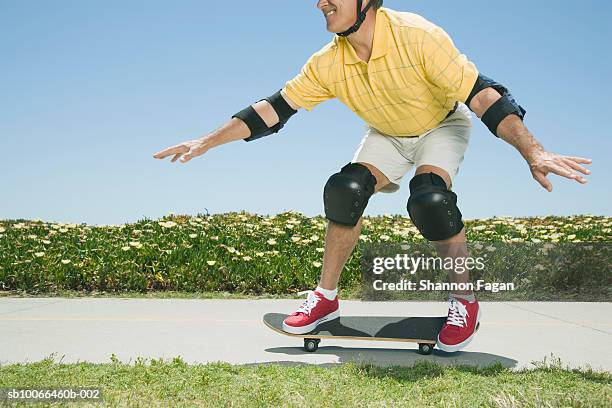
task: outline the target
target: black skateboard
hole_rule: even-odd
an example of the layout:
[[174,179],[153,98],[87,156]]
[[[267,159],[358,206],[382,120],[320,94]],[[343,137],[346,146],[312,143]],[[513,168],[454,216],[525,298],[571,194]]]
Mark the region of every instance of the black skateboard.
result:
[[420,353],[426,355],[431,354],[436,344],[438,333],[448,317],[391,317],[369,316],[343,316],[321,324],[312,332],[305,334],[292,334],[282,330],[282,322],[287,316],[286,314],[272,313],[266,313],[263,318],[264,323],[273,330],[285,335],[304,339],[304,349],[309,352],[317,351],[321,339],[329,338],[382,341],[396,341],[414,343],[418,344]]

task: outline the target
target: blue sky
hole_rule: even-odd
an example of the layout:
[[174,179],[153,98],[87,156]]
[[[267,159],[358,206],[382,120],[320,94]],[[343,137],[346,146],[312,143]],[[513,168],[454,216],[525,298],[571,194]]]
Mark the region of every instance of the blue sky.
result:
[[[322,188],[329,176],[350,160],[365,131],[362,121],[337,101],[326,102],[311,112],[296,114],[281,133],[253,143],[235,142],[213,150],[187,164],[154,160],[151,155],[162,148],[212,131],[243,107],[274,92],[296,74],[310,55],[331,39],[314,0],[274,2],[238,1],[62,1],[0,0],[0,148],[4,156],[0,163],[0,219],[21,218],[80,223],[114,224],[158,217],[168,213],[215,213],[244,210],[267,215],[290,209],[310,215],[323,213]],[[612,195],[608,179],[612,173],[610,117],[612,56],[610,52],[612,5],[609,1],[560,2],[515,0],[510,8],[506,2],[385,1],[386,7],[415,12],[442,26],[483,73],[507,85],[527,111],[526,124],[548,150],[593,158],[588,185],[584,186],[553,176],[554,192],[549,194],[532,179],[524,161],[513,148],[491,135],[477,119],[466,157],[455,182],[460,208],[466,219],[504,215],[518,216],[584,214],[611,215]],[[398,193],[373,196],[365,214],[405,214],[408,176]]]

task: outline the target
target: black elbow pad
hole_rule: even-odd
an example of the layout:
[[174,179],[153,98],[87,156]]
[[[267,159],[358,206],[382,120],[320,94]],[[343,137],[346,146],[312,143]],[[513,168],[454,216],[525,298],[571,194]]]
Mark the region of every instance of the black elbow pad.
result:
[[479,74],[478,78],[472,90],[465,103],[469,107],[472,100],[479,92],[487,88],[493,88],[503,96],[492,105],[482,116],[481,120],[489,129],[494,135],[498,136],[497,131],[499,124],[504,118],[512,114],[517,115],[522,121],[526,113],[525,109],[517,103],[515,99],[506,87],[483,75]]
[[249,106],[241,111],[232,116],[241,119],[248,127],[251,132],[250,137],[243,139],[248,142],[254,140],[276,133],[283,127],[290,117],[297,113],[286,101],[283,97],[280,91],[265,99],[261,99],[269,102],[279,117],[279,123],[269,128],[265,122],[252,106]]

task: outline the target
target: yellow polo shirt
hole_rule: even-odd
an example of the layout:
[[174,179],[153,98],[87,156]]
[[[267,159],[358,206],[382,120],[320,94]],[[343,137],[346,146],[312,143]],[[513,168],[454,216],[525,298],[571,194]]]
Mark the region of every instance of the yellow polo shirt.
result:
[[372,53],[369,63],[362,61],[346,38],[337,36],[328,44],[311,57],[297,76],[286,83],[283,91],[294,103],[308,110],[330,98],[337,98],[359,116],[370,126],[385,134],[396,136],[416,136],[434,128],[447,116],[457,101],[465,102],[477,79],[478,72],[474,64],[458,51],[449,37],[442,29],[416,14],[381,8],[377,12]]

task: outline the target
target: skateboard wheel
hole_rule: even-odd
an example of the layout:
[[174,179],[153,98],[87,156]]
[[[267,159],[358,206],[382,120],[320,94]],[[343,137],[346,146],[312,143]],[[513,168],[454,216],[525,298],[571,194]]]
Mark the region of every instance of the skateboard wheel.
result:
[[315,352],[318,348],[318,347],[320,340],[318,339],[304,339],[304,350],[308,352]]
[[432,353],[434,346],[434,345],[426,343],[419,343],[419,353],[425,355],[429,355]]

